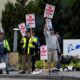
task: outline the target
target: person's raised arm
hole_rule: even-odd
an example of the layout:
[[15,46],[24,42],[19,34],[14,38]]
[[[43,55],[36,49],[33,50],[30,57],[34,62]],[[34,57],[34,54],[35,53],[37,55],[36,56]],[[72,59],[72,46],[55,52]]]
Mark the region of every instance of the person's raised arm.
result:
[[47,37],[48,37],[49,33],[49,31],[46,24],[44,26],[44,36]]

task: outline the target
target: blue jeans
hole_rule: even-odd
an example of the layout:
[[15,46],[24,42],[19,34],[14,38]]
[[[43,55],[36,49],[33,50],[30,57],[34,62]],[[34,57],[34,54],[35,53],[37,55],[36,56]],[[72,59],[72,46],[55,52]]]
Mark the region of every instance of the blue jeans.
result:
[[8,54],[3,54],[1,55],[0,56],[0,57],[3,63],[4,61],[6,65],[6,73],[9,74],[8,67]]

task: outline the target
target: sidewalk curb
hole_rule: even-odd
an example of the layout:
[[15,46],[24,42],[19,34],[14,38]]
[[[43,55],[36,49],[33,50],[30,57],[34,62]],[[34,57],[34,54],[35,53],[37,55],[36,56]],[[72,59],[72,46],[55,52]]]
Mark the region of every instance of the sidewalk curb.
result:
[[21,75],[23,74],[19,75],[21,74],[17,75],[10,75],[4,74],[6,75],[1,74],[3,75],[0,75],[0,78],[11,78],[16,79],[14,78],[23,79],[47,79],[51,80],[55,79],[58,80],[56,79],[61,80],[80,80],[80,77],[74,77],[64,76],[60,76],[52,75],[54,76],[50,75],[26,75],[28,74],[24,75],[26,74]]

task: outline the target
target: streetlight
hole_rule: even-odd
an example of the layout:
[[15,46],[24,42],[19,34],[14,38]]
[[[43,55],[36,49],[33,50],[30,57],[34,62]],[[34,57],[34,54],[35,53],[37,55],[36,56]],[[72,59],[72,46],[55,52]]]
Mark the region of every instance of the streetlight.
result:
[[20,29],[17,28],[15,28],[13,29],[14,33],[14,40],[13,47],[13,51],[16,52],[17,50],[17,44],[18,34],[18,30]]

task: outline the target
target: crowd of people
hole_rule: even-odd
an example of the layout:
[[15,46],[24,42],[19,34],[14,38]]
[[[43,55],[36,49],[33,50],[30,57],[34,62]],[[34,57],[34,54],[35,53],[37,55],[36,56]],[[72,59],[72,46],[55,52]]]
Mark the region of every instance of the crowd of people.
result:
[[[19,54],[20,52],[20,66],[21,64],[19,74],[23,74],[26,73],[26,69],[27,70],[27,74],[29,74],[34,71],[35,71],[35,63],[37,59],[37,57],[40,57],[40,52],[39,48],[40,50],[40,45],[38,37],[35,35],[35,31],[34,30],[30,30],[30,29],[26,31],[26,36],[22,37],[21,41],[20,39],[20,44],[19,44],[21,48]],[[47,46],[48,52],[48,61],[47,59],[48,65],[48,71],[50,72],[52,62],[54,65],[54,67],[57,67],[59,60],[59,55],[57,55],[61,53],[61,51],[59,41],[60,37],[57,31],[55,34],[54,29],[49,29],[49,31],[46,25],[44,25],[44,29],[43,32],[45,37],[45,41]],[[6,64],[6,73],[9,74],[8,65],[8,54],[10,50],[10,48],[8,42],[5,37],[4,33],[0,32],[0,57],[1,61],[5,62]]]

